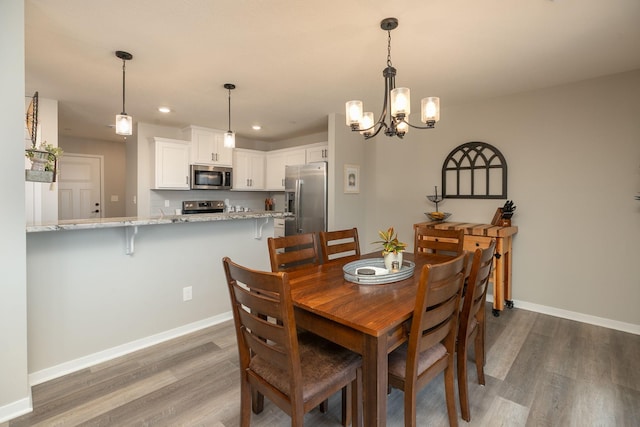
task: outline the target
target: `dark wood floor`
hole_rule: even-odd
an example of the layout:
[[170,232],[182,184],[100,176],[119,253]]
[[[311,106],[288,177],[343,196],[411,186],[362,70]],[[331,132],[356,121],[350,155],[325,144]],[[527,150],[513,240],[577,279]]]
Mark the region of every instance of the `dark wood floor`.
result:
[[[472,421],[467,423],[460,419],[460,426],[640,426],[640,336],[630,334],[517,309],[505,310],[499,318],[492,317],[488,306],[486,387],[478,386],[474,368],[469,373]],[[231,321],[221,324],[37,386],[33,390],[34,409],[32,413],[5,423],[0,423],[0,427],[37,426],[237,426],[239,422],[239,378],[235,336]],[[439,376],[418,395],[418,426],[447,426],[442,380]],[[265,398],[265,411],[252,417],[252,426],[289,426],[289,418]],[[324,415],[315,409],[305,417],[308,426],[339,426],[339,395],[330,399],[330,411]],[[389,397],[388,426],[403,425],[402,393],[395,389]]]

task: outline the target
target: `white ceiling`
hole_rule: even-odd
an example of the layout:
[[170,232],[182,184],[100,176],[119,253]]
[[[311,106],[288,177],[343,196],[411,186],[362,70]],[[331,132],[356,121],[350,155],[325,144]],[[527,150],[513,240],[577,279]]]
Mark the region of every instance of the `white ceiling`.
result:
[[[414,111],[418,109],[420,97],[440,96],[443,121],[447,106],[557,85],[640,68],[640,0],[326,0],[313,2],[300,0],[25,0],[26,34],[26,95],[39,91],[39,97],[59,100],[59,133],[105,140],[121,140],[110,126],[122,106],[122,61],[115,57],[115,50],[126,50],[134,56],[126,65],[126,111],[138,122],[181,127],[190,124],[227,130],[227,93],[222,84],[230,82],[238,86],[232,93],[232,128],[240,137],[271,142],[326,130],[327,114],[344,111],[344,101],[360,98],[377,115],[382,108],[383,85],[382,70],[386,66],[387,34],[378,26],[383,17],[398,17],[399,27],[392,32],[392,61],[398,72],[396,85],[411,87]],[[161,104],[174,109],[169,115],[156,111]],[[250,129],[254,122],[264,127],[259,133]]]

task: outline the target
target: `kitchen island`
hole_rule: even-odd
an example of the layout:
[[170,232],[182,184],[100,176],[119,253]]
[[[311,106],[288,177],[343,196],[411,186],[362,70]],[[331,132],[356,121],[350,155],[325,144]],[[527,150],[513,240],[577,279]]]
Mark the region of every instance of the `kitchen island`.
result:
[[266,238],[273,235],[274,219],[285,217],[287,213],[271,211],[250,211],[246,212],[166,216],[151,218],[116,218],[29,225],[26,232],[29,371],[29,381],[33,385],[232,318],[229,297],[221,259],[226,256],[243,265],[267,271],[270,267]]

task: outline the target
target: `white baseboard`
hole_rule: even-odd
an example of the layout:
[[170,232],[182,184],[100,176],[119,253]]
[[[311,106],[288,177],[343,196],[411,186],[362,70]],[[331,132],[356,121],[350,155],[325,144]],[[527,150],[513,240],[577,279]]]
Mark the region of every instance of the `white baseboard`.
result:
[[[640,335],[640,325],[633,324],[585,314],[543,305],[531,303],[525,301],[513,300],[514,307],[549,315],[566,319],[608,328],[633,334]],[[493,302],[493,296],[487,293],[487,302]]]
[[29,396],[9,404],[0,407],[0,423],[13,419],[30,412],[33,410],[32,400],[31,396],[31,392],[29,392]]
[[106,361],[146,348],[150,346],[194,332],[198,330],[224,322],[232,318],[232,312],[230,311],[225,313],[205,319],[163,332],[105,350],[76,359],[48,368],[29,374],[29,384],[33,386]]

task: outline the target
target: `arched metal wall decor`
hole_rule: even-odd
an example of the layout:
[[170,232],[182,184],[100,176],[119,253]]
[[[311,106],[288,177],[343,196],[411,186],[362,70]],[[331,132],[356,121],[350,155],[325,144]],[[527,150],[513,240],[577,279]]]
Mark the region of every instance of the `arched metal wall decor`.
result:
[[482,142],[467,142],[453,149],[443,163],[442,174],[442,193],[445,198],[507,199],[507,164],[505,158],[499,150],[490,144]]

